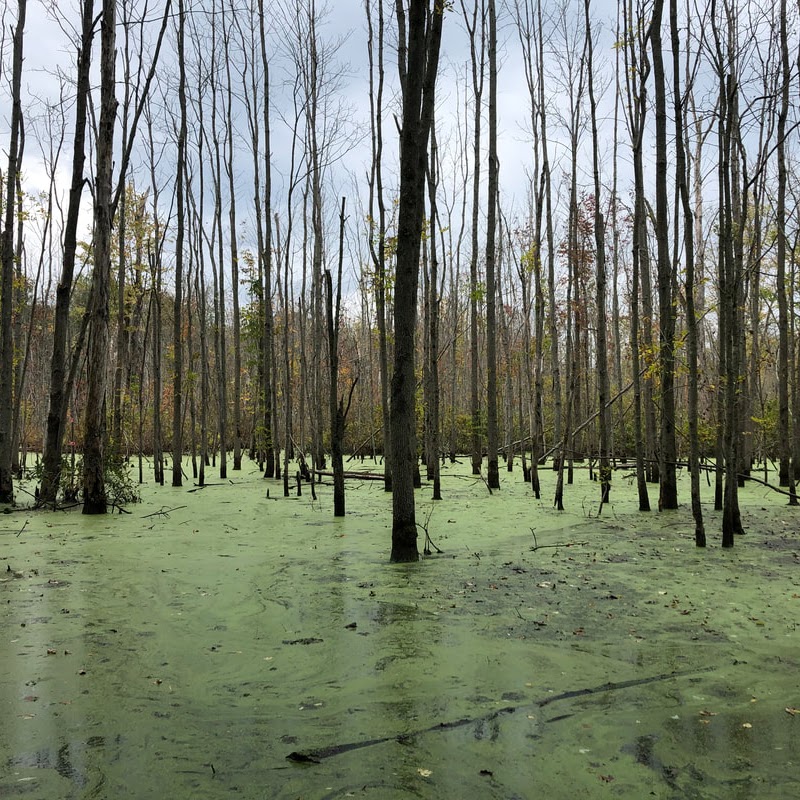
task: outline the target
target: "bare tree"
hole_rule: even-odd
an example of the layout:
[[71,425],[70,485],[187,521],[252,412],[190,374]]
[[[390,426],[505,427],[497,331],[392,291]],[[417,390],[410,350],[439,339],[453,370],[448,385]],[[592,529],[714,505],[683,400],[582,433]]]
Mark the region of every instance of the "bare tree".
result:
[[184,0],[178,0],[178,34],[177,51],[179,75],[178,93],[179,113],[179,125],[177,143],[176,183],[175,187],[177,206],[175,249],[175,284],[173,322],[174,373],[173,380],[172,459],[172,487],[182,487],[182,465],[183,443],[182,417],[183,409],[183,338],[182,321],[185,225],[186,210],[185,185],[187,125],[185,34],[185,17]]
[[397,0],[396,6],[400,43],[398,61],[403,97],[402,128],[400,138],[400,201],[398,215],[397,258],[395,296],[395,347],[391,394],[391,435],[393,487],[393,514],[391,559],[394,563],[418,560],[414,492],[414,469],[416,464],[415,375],[415,338],[420,246],[424,209],[425,170],[428,140],[433,118],[434,99],[444,12],[443,4],[424,0],[410,0],[407,25],[403,0]]
[[114,135],[117,105],[115,93],[116,0],[103,0],[101,19],[101,52],[100,73],[101,89],[95,177],[94,228],[94,263],[89,312],[91,325],[87,353],[88,367],[84,438],[83,514],[101,514],[107,512],[107,500],[104,475],[105,415],[105,397],[107,381],[107,353],[109,333],[109,298],[113,212],[112,180]]
[[680,63],[680,45],[678,27],[677,0],[670,0],[669,10],[670,26],[670,38],[673,55],[673,82],[675,141],[675,161],[676,183],[683,214],[683,241],[684,247],[688,374],[688,394],[689,464],[691,479],[691,503],[695,526],[695,543],[697,547],[706,547],[706,540],[700,494],[700,453],[698,411],[698,382],[697,321],[695,305],[695,273],[694,220],[690,203],[689,176],[684,139],[686,135],[684,107],[686,102],[686,94],[681,88]]
[[[786,128],[790,105],[789,91],[791,76],[787,30],[787,0],[779,0],[779,30],[781,65],[780,94],[781,99],[777,124],[777,206],[776,210],[777,256],[776,288],[778,308],[779,347],[778,354],[778,430],[780,451],[779,484],[790,488],[790,505],[798,505],[798,500],[795,490],[795,482],[800,474],[797,464],[792,467],[789,389],[790,381],[788,306],[786,280],[787,231],[786,194],[787,189]],[[800,420],[794,419],[793,425],[800,426]]]
[[26,0],[17,0],[17,23],[14,30],[12,64],[12,108],[4,204],[4,214],[0,263],[0,291],[2,298],[0,305],[0,503],[12,503],[14,498],[13,487],[13,421],[12,417],[13,399],[13,369],[15,354],[12,320],[14,289],[14,213],[16,206],[15,193],[19,168],[18,160],[22,125],[21,84],[23,64],[24,31],[27,7]]
[[678,508],[676,463],[677,457],[675,421],[675,338],[674,271],[669,259],[669,244],[667,182],[668,156],[667,145],[666,85],[663,58],[661,31],[664,0],[655,0],[650,30],[655,100],[655,129],[656,151],[655,188],[656,197],[655,222],[656,229],[659,323],[660,429],[659,466],[660,481],[659,510]]
[[480,166],[481,160],[481,133],[482,103],[485,75],[486,45],[486,9],[485,0],[474,0],[472,11],[468,13],[465,3],[461,0],[461,5],[470,41],[470,57],[473,97],[473,163],[472,186],[470,275],[469,293],[470,299],[470,389],[471,433],[471,454],[472,474],[480,475],[482,460],[482,446],[479,383],[479,299],[482,294],[478,281],[479,225],[481,173]]
[[[651,389],[649,379],[642,387],[640,344],[640,288],[642,275],[649,275],[649,260],[647,256],[647,246],[643,152],[643,144],[647,107],[647,86],[650,70],[645,32],[625,38],[624,58],[627,120],[632,150],[634,181],[632,269],[630,303],[631,314],[630,337],[634,402],[634,434],[639,511],[650,511],[646,477],[649,471],[644,461],[649,450],[645,445],[645,434],[643,430],[643,412],[647,417],[647,431],[651,428]],[[623,9],[623,28],[627,31],[646,31],[641,19],[641,8],[634,18],[632,2],[625,2]],[[646,314],[644,342],[646,347],[650,339],[650,321]]]
[[[392,486],[391,469],[389,397],[389,366],[387,336],[387,317],[386,242],[387,218],[383,184],[383,98],[385,74],[384,69],[384,23],[383,0],[378,0],[377,37],[376,41],[370,0],[365,1],[368,30],[369,85],[370,109],[371,161],[369,184],[370,252],[374,273],[373,278],[376,322],[378,330],[378,349],[383,439],[384,473],[384,490],[391,491]],[[377,204],[377,218],[375,211]]]
[[609,404],[609,387],[607,342],[605,223],[601,205],[600,155],[597,119],[597,103],[594,85],[594,47],[590,16],[590,0],[584,0],[586,35],[587,81],[592,135],[592,151],[594,190],[594,221],[596,276],[596,362],[599,422],[599,473],[601,489],[601,504],[609,502],[612,472],[610,461],[611,418]]
[[485,255],[486,273],[486,306],[487,322],[486,327],[487,377],[487,486],[491,489],[499,489],[498,448],[497,373],[497,343],[496,320],[497,287],[496,283],[495,246],[497,223],[499,161],[497,151],[497,24],[495,0],[488,0],[489,30],[488,54],[489,58],[489,99],[488,118],[489,136],[487,202],[487,230]]

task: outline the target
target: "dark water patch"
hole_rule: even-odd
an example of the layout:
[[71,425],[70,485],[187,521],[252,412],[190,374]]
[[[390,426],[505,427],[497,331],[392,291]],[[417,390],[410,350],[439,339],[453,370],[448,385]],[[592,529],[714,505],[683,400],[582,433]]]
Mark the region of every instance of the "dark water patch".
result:
[[[75,740],[64,744],[57,749],[46,748],[13,756],[8,761],[9,766],[13,768],[40,769],[53,769],[62,777],[68,779],[76,788],[85,789],[92,783],[92,797],[102,784],[102,775],[99,780],[92,775],[93,771],[88,763],[90,751],[106,748],[106,738],[102,736],[92,736],[85,740]],[[121,736],[117,736],[112,742],[118,747],[121,743]]]

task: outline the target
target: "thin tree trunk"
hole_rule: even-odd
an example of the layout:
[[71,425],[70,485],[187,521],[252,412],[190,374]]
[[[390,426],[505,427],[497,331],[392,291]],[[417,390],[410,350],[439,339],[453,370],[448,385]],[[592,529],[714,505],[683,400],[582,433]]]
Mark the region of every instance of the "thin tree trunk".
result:
[[185,25],[184,0],[178,0],[178,57],[179,79],[178,91],[179,113],[179,126],[177,146],[176,185],[177,213],[175,247],[175,289],[173,311],[173,339],[174,361],[173,392],[172,449],[172,487],[179,487],[183,484],[182,473],[183,438],[182,421],[183,389],[183,335],[182,326],[184,241],[185,235],[185,186],[187,119],[185,54]]
[[697,322],[695,304],[694,222],[690,202],[688,174],[684,138],[686,134],[684,108],[685,103],[680,81],[680,45],[678,31],[677,0],[670,0],[669,10],[671,42],[673,57],[673,84],[674,102],[676,182],[683,215],[687,341],[688,386],[689,465],[691,480],[691,504],[695,527],[695,543],[697,547],[706,547],[706,540],[700,494],[700,456],[698,410],[698,383]]
[[[383,148],[384,31],[383,0],[378,0],[377,61],[377,88],[375,72],[374,33],[369,1],[365,3],[367,13],[370,96],[371,160],[369,183],[370,251],[374,269],[373,283],[374,287],[376,322],[378,333],[378,346],[383,444],[384,476],[384,490],[390,492],[392,487],[389,388],[390,380],[387,335],[387,312],[386,307],[387,293],[386,270],[386,212],[383,188],[382,164]],[[377,204],[378,215],[376,223],[374,215],[375,204]]]
[[606,282],[605,223],[601,208],[601,190],[596,102],[594,87],[593,45],[590,16],[589,14],[590,0],[585,0],[584,5],[586,26],[588,89],[592,134],[593,171],[595,199],[594,206],[594,220],[596,279],[596,312],[597,318],[596,349],[599,420],[599,472],[601,491],[601,506],[609,501],[612,473],[610,459],[611,415],[607,403],[610,392],[608,370],[606,313]]
[[[485,1],[481,0],[480,15],[478,20],[478,0],[474,0],[471,19],[462,0],[462,9],[470,39],[470,52],[474,110],[473,119],[473,162],[471,228],[470,283],[470,400],[471,422],[471,455],[472,475],[481,474],[482,454],[482,444],[479,390],[479,343],[478,306],[481,293],[478,279],[479,221],[481,172],[479,165],[481,161],[481,123],[485,62]],[[479,51],[478,46],[478,24],[480,24]]]
[[489,42],[488,46],[489,64],[489,136],[487,206],[487,229],[485,259],[486,270],[487,400],[487,484],[490,489],[500,489],[498,459],[497,360],[496,304],[497,296],[495,254],[495,244],[497,224],[498,184],[497,125],[497,32],[495,0],[488,0],[489,24]]
[[0,293],[2,298],[0,304],[0,503],[13,503],[13,429],[12,411],[14,403],[13,390],[13,370],[15,353],[12,320],[14,288],[14,212],[16,205],[15,191],[19,169],[19,142],[22,126],[21,83],[23,64],[24,31],[26,16],[26,0],[17,0],[17,23],[13,34],[12,91],[12,107],[4,206],[4,216],[0,264]]
[[[779,340],[777,373],[778,377],[778,430],[779,452],[779,485],[789,487],[791,505],[798,505],[798,499],[794,489],[798,464],[792,467],[792,438],[790,418],[790,394],[789,390],[791,373],[789,358],[789,320],[786,281],[786,227],[788,223],[786,209],[787,174],[786,155],[786,128],[789,109],[789,87],[791,76],[787,35],[787,0],[779,0],[781,68],[781,102],[778,116],[776,149],[778,174],[776,220],[777,249],[776,260],[776,288],[778,308],[778,322]],[[800,426],[800,420],[794,418],[793,425]]]

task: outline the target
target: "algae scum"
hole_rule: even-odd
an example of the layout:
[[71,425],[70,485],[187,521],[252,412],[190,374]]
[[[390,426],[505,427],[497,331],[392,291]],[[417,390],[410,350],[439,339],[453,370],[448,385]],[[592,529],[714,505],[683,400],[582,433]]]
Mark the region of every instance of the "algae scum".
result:
[[[0,651],[0,797],[45,798],[572,798],[800,798],[800,643],[800,517],[779,496],[749,485],[741,499],[747,533],[730,552],[719,548],[719,517],[705,507],[710,548],[695,550],[690,510],[638,515],[634,488],[617,476],[610,505],[597,518],[597,487],[582,473],[566,493],[564,514],[550,510],[552,472],[543,472],[545,500],[537,503],[515,472],[493,496],[459,465],[443,473],[444,500],[432,506],[428,487],[418,494],[418,517],[442,552],[413,565],[389,565],[390,501],[379,482],[348,480],[348,517],[333,520],[331,487],[284,500],[279,484],[262,480],[253,467],[203,491],[144,486],[144,502],[125,515],[94,519],[71,513],[18,512],[0,517],[2,647]],[[688,506],[688,480],[680,492]]]

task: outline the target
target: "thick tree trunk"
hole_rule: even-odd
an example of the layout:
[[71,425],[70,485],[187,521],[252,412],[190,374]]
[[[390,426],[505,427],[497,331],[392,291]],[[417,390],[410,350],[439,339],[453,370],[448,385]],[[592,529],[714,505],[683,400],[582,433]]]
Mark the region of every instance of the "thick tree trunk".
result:
[[[428,138],[433,118],[434,94],[438,63],[444,8],[438,2],[429,7],[427,0],[410,0],[408,38],[398,58],[403,90],[403,108],[400,147],[400,196],[398,216],[395,299],[395,348],[391,398],[391,431],[393,462],[393,515],[391,560],[395,562],[417,561],[418,557],[414,493],[414,469],[416,465],[415,365],[415,335],[420,246],[424,208],[424,188]],[[405,13],[402,1],[398,0],[396,10],[401,31],[405,26]]]
[[106,390],[107,382],[109,326],[109,297],[111,258],[111,240],[113,219],[112,200],[113,143],[117,102],[115,96],[115,76],[116,0],[103,0],[101,23],[101,58],[100,71],[101,91],[95,184],[94,227],[94,264],[90,305],[90,326],[88,354],[87,394],[84,437],[83,514],[106,514],[108,501],[105,484]]
[[663,11],[663,0],[656,0],[650,29],[655,97],[656,171],[655,169],[657,264],[659,319],[659,355],[660,401],[659,471],[660,477],[659,510],[678,508],[676,464],[677,457],[675,419],[675,312],[673,292],[674,275],[669,256],[668,202],[667,197],[667,174],[668,160],[667,143],[666,86],[663,62],[661,30]]

